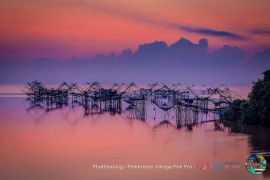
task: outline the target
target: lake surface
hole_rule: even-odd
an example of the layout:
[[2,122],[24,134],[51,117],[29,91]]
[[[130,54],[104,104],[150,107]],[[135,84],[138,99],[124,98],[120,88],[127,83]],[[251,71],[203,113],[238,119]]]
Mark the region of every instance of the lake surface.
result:
[[[217,128],[214,122],[201,123],[190,129],[185,126],[176,128],[169,118],[162,124],[162,115],[156,119],[151,119],[151,114],[145,120],[139,119],[135,116],[129,116],[125,113],[113,114],[106,112],[102,114],[92,114],[85,116],[83,107],[79,106],[73,108],[68,107],[47,112],[36,109],[28,110],[29,102],[25,101],[25,97],[5,97],[0,97],[0,179],[46,180],[73,179],[178,179],[270,179],[269,166],[263,175],[254,176],[249,174],[245,168],[245,161],[250,154],[255,152],[263,153],[269,163],[270,142],[269,144],[270,128],[242,126],[230,124],[222,124],[221,128]],[[222,170],[212,170],[210,165],[214,162],[235,162],[239,164],[239,168]],[[200,164],[206,164],[206,170],[201,169]],[[135,165],[145,167],[135,169]],[[181,169],[180,165],[187,166]]]

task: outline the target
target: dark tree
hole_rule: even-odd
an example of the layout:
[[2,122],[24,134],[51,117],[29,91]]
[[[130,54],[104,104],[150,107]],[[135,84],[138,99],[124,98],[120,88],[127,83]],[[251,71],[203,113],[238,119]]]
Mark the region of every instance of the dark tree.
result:
[[226,109],[224,114],[223,119],[240,122],[244,124],[268,125],[270,125],[270,70],[268,70],[263,73],[264,77],[263,79],[258,79],[258,81],[253,83],[252,91],[249,93],[248,100],[246,101],[240,100],[236,100],[232,103],[230,107]]

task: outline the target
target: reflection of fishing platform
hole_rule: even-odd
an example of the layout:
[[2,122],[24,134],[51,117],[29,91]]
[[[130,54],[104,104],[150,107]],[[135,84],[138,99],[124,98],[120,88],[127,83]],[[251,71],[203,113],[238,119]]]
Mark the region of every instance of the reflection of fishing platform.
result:
[[78,106],[83,107],[85,116],[108,112],[112,115],[121,114],[131,119],[139,119],[145,121],[151,120],[157,122],[156,124],[170,123],[175,125],[178,128],[184,125],[189,127],[195,124],[208,121],[208,119],[219,119],[222,115],[226,107],[231,105],[231,103],[235,97],[235,94],[227,87],[223,85],[215,88],[203,86],[200,89],[193,86],[183,86],[180,84],[169,86],[164,85],[160,87],[157,83],[141,88],[134,83],[121,85],[115,84],[109,88],[105,88],[96,82],[87,84],[87,87],[83,88],[75,84],[70,84],[64,83],[54,89],[49,89],[39,82],[35,81],[27,84],[25,92],[31,104],[29,109],[38,107],[46,110],[46,112],[56,109],[62,108],[71,104],[72,108]]

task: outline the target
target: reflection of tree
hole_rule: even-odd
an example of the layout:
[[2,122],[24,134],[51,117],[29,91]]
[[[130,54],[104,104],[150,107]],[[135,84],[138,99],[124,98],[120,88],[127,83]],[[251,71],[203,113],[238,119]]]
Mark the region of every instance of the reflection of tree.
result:
[[270,132],[270,128],[268,127],[257,127],[244,125],[232,123],[225,122],[224,125],[229,128],[231,133],[240,133],[249,135],[249,142],[252,149],[250,153],[250,154],[257,153],[262,154],[265,158],[268,163],[267,166],[266,170],[263,174],[270,177],[270,146],[269,142]]

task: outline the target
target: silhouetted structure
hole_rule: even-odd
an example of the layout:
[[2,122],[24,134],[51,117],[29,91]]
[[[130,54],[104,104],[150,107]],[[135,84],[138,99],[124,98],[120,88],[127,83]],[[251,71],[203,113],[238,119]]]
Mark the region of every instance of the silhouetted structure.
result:
[[[192,125],[202,122],[208,121],[208,113],[212,113],[215,117],[209,120],[218,119],[222,116],[225,107],[229,106],[235,97],[228,87],[223,85],[215,88],[203,86],[199,89],[192,86],[184,86],[180,84],[169,86],[165,85],[151,84],[145,87],[141,88],[134,83],[120,85],[116,84],[109,88],[104,88],[97,82],[87,84],[87,87],[82,88],[76,84],[70,84],[64,83],[55,89],[48,89],[40,82],[35,81],[27,84],[25,93],[28,95],[28,99],[31,103],[30,108],[40,107],[44,108],[47,112],[52,110],[61,108],[70,104],[72,107],[79,106],[83,107],[85,116],[108,112],[112,115],[119,114],[126,112],[128,118],[135,119],[146,120],[147,116],[147,107],[153,105],[155,111],[158,109],[165,113],[164,118],[167,122],[171,116],[175,120],[177,128],[179,128],[183,125],[187,125],[191,131],[192,129]],[[126,104],[125,109],[122,103]]]

